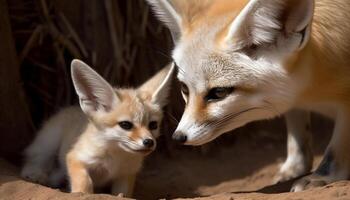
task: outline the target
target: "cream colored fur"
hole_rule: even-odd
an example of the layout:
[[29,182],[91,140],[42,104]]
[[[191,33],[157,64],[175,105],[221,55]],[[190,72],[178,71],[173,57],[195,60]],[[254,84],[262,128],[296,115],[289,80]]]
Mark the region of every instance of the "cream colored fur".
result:
[[[144,139],[151,139],[154,143],[159,134],[159,128],[150,130],[149,123],[153,121],[158,123],[158,128],[162,118],[162,108],[166,103],[174,67],[168,66],[148,81],[138,89],[114,89],[88,66],[80,61],[76,60],[72,62],[72,76],[75,87],[80,99],[81,109],[77,106],[64,109],[52,117],[45,123],[33,142],[25,151],[25,163],[21,175],[25,178],[35,182],[56,187],[60,185],[65,178],[69,179],[71,192],[93,193],[95,189],[111,184],[112,194],[131,196],[136,175],[141,168],[144,157],[155,149],[155,145],[148,147],[143,144]],[[125,130],[120,126],[120,121],[129,121],[134,124],[132,130]]]
[[[147,0],[157,12],[167,15],[167,19],[182,19],[173,20],[180,24],[168,28],[179,27],[181,33],[176,42],[173,58],[179,69],[178,78],[189,89],[189,95],[183,95],[187,104],[184,114],[174,135],[186,135],[186,145],[199,145],[209,142],[224,133],[253,121],[272,118],[296,108],[305,110],[318,112],[334,119],[336,124],[333,136],[326,153],[324,161],[315,173],[296,182],[292,190],[299,191],[307,188],[348,178],[350,174],[350,137],[348,125],[350,121],[350,19],[350,2],[342,0],[210,0],[203,1],[195,0],[157,0]],[[312,159],[310,155],[311,141],[308,136],[309,132],[303,128],[308,123],[300,121],[305,118],[291,113],[289,119],[289,141],[288,158],[280,170],[279,181],[305,174],[309,171]],[[234,88],[232,93],[217,101],[207,102],[206,97],[212,88]],[[178,12],[166,12],[163,7],[158,6],[160,2]]]

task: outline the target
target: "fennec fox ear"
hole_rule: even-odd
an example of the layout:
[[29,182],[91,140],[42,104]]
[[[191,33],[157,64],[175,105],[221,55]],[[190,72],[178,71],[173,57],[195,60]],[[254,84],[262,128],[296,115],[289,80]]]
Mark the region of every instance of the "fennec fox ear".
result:
[[224,41],[233,44],[238,44],[238,48],[251,46],[258,47],[264,45],[272,45],[270,44],[285,46],[293,51],[303,48],[308,41],[310,33],[311,24],[314,10],[314,0],[251,0],[236,18],[229,28],[228,34]]
[[160,106],[163,107],[167,104],[167,101],[173,78],[174,70],[175,72],[175,67],[173,63],[171,63],[142,85],[140,86],[138,90],[145,95],[151,100],[151,102]]
[[117,96],[112,87],[96,72],[86,64],[79,60],[73,60],[71,64],[71,74],[74,86],[77,94],[79,95],[80,105],[83,111],[88,115],[92,115],[100,111],[107,112],[119,101]]
[[169,0],[146,0],[152,7],[158,17],[162,22],[166,24],[168,28],[169,28],[173,38],[174,42],[178,41],[178,40],[180,36],[181,29],[180,31],[181,18],[179,14],[177,12],[174,7]]

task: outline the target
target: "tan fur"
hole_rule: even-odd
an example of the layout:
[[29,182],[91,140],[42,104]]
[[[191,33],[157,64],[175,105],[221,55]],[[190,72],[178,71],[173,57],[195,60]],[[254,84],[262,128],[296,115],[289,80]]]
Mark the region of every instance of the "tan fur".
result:
[[194,112],[195,116],[193,116],[201,122],[207,119],[207,113],[208,113],[206,109],[207,109],[207,107],[204,102],[203,99],[205,98],[203,93],[203,95],[200,95],[193,97],[197,100],[194,100],[194,102],[198,102],[194,104],[194,108],[193,114]]
[[[301,51],[295,54],[293,58],[285,62],[291,62],[291,64],[286,64],[286,67],[290,67],[292,71],[298,73],[298,68],[310,68],[312,80],[307,88],[302,94],[298,102],[302,105],[319,101],[330,101],[339,102],[343,104],[350,104],[350,68],[349,70],[350,56],[350,23],[348,20],[350,17],[350,2],[341,0],[316,0],[314,20],[312,26],[312,32],[310,41],[306,47]],[[189,1],[173,0],[175,6],[187,23],[183,24],[183,28],[187,33],[201,29],[210,29],[212,23],[227,24],[217,35],[218,44],[221,44],[224,37],[227,33],[227,27],[247,3],[247,0],[212,0],[205,3],[194,1]],[[184,34],[182,39],[186,41],[191,40],[191,36]]]
[[[334,1],[328,0],[317,0],[316,2],[312,33],[310,41],[306,48],[299,53],[297,59],[293,65],[301,68],[307,65],[311,68],[312,80],[307,91],[306,89],[300,99],[301,103],[304,103],[316,101],[329,101],[340,102],[348,104],[350,95],[350,76],[349,78],[350,72],[349,66],[350,60],[350,39],[348,36],[350,33],[350,24],[347,19],[349,18],[350,2],[338,0]],[[304,64],[303,62],[308,62]]]
[[[118,195],[121,193],[131,198],[135,178],[142,166],[143,159],[156,148],[156,139],[159,135],[159,128],[155,130],[149,130],[149,122],[154,121],[160,124],[162,119],[162,108],[168,95],[173,69],[170,65],[157,74],[138,89],[114,89],[89,67],[80,61],[72,61],[72,76],[75,88],[80,99],[80,108],[77,106],[64,109],[49,119],[38,134],[34,141],[26,150],[26,162],[22,172],[23,177],[32,181],[47,185],[54,185],[58,186],[66,174],[70,182],[71,192],[93,193],[95,188],[105,187],[111,184],[112,194]],[[128,122],[132,124],[131,129],[123,128],[119,122]],[[146,140],[154,141],[151,146],[147,146],[144,142]],[[58,153],[59,166],[53,166]],[[54,174],[58,174],[56,178],[52,178]]]
[[67,157],[67,166],[68,174],[70,174],[71,190],[71,192],[93,193],[93,184],[90,176],[86,166],[85,166],[83,162],[78,161],[70,156],[68,154]]
[[130,137],[132,140],[136,140],[136,139],[140,138],[141,134],[141,131],[140,133],[139,128],[138,128],[133,131],[132,132],[130,136]]
[[[239,127],[253,121],[271,118],[286,113],[292,109],[299,109],[321,113],[335,120],[335,129],[324,160],[314,175],[306,177],[294,185],[293,191],[304,190],[308,185],[315,186],[320,178],[324,184],[348,178],[350,174],[349,138],[350,98],[350,1],[340,0],[212,0],[205,1],[189,0],[172,0],[174,8],[177,12],[165,12],[166,8],[161,3],[166,4],[167,0],[149,1],[158,13],[166,15],[167,22],[177,22],[177,26],[169,26],[170,30],[180,36],[176,37],[176,46],[173,52],[173,58],[179,69],[178,79],[188,87],[190,93],[182,119],[174,134],[174,138],[183,139],[185,145],[201,145],[211,141],[225,132]],[[308,171],[312,160],[302,148],[305,143],[309,152],[311,148],[307,138],[298,137],[307,134],[299,117],[305,114],[296,115],[289,120],[293,130],[290,134],[290,152],[284,170],[288,178],[300,176]],[[234,92],[216,102],[206,103],[202,96],[214,87],[235,88]],[[219,126],[214,123],[202,123],[209,121],[218,122]],[[299,168],[298,164],[304,165]]]
[[[206,26],[210,25],[215,22],[212,18],[216,18],[224,16],[230,20],[232,20],[246,4],[249,1],[245,0],[204,0],[206,1],[200,0],[173,0],[173,2],[182,17],[183,17],[182,28],[185,33],[187,37],[194,31],[199,27],[204,25]],[[229,22],[226,24],[229,25]]]
[[[116,179],[121,176],[133,176],[140,170],[144,156],[143,154],[134,154],[126,152],[113,143],[109,144],[105,144],[102,146],[96,141],[94,135],[98,133],[96,128],[92,123],[69,125],[67,121],[67,125],[72,131],[66,131],[62,142],[62,146],[60,150],[60,159],[66,159],[68,172],[71,182],[71,188],[72,192],[87,192],[91,193],[93,192],[90,188],[103,186],[111,180]],[[80,161],[82,149],[89,149],[94,152],[95,156],[99,161],[92,164],[86,163],[86,161]],[[111,160],[117,155],[120,159],[125,159],[121,165],[118,161]],[[80,113],[80,117],[85,118],[82,112],[77,108],[69,108],[75,110],[75,112]],[[83,133],[76,132],[72,132],[80,128],[85,127]],[[71,112],[61,116],[64,118],[68,115],[75,115]],[[73,121],[78,123],[81,119],[74,119]],[[140,139],[140,137],[130,138],[132,140]],[[118,115],[113,117],[118,121]],[[108,170],[118,170],[114,172]],[[103,165],[107,165],[108,169]],[[91,177],[94,182],[92,184]],[[90,174],[87,174],[88,170]]]
[[[161,119],[163,113],[157,110],[151,109],[151,106],[148,105],[147,101],[151,101],[149,92],[147,91],[138,92],[134,90],[130,89],[118,89],[118,94],[122,101],[119,107],[114,108],[108,113],[102,116],[97,116],[94,120],[98,122],[99,123],[107,125],[112,127],[115,126],[118,121],[118,117],[116,116],[127,116],[133,118],[132,113],[136,113],[140,111],[140,105],[144,105],[145,112],[149,112],[151,115],[155,115],[160,117]],[[147,103],[142,103],[145,102]]]

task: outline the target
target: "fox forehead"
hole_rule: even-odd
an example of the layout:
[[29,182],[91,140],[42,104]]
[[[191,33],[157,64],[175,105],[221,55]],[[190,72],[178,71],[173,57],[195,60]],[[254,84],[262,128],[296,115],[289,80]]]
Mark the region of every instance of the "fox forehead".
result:
[[131,121],[135,123],[144,124],[151,120],[160,120],[161,116],[161,112],[160,108],[156,105],[151,104],[148,100],[143,98],[142,94],[140,94],[137,90],[129,89],[115,89],[120,99],[120,101],[113,109],[110,113],[105,116],[103,120],[107,124],[113,125],[121,121]]
[[251,80],[256,80],[260,74],[259,72],[263,73],[263,66],[258,66],[259,62],[251,60],[247,55],[239,52],[231,52],[219,49],[212,44],[210,44],[212,40],[208,40],[204,43],[199,38],[191,41],[179,43],[173,53],[173,58],[179,69],[178,75],[178,79],[194,89],[198,92],[204,92],[209,89],[215,87],[229,87],[237,85],[243,85],[246,87],[253,87],[257,83]]
[[[177,44],[173,52],[173,58],[179,69],[178,78],[181,81],[186,83],[195,88],[200,92],[212,87],[226,86],[234,84],[236,80],[242,81],[241,75],[246,77],[248,75],[241,70],[243,69],[240,63],[234,62],[241,60],[239,59],[232,60],[232,52],[226,52],[226,50],[221,44],[229,26],[232,21],[239,13],[246,3],[248,1],[216,0],[210,1],[209,5],[202,11],[196,11],[202,14],[196,18],[192,18],[192,22],[187,24],[191,27],[184,27],[182,37]],[[186,2],[185,4],[189,5],[191,1]],[[239,54],[235,54],[236,58],[240,56]]]
[[[176,46],[173,52],[173,60],[177,65],[179,70],[178,75],[178,79],[194,89],[198,92],[204,92],[209,89],[215,87],[228,87],[241,85],[247,89],[254,88],[260,83],[266,82],[267,78],[274,78],[272,74],[284,74],[283,69],[279,68],[279,61],[273,64],[264,58],[253,59],[243,52],[235,50],[235,44],[223,44],[228,27],[239,13],[242,8],[246,5],[247,1],[236,1],[216,0],[208,9],[204,18],[211,18],[202,22],[200,26],[195,26],[191,27],[191,34],[183,34]],[[221,2],[228,3],[228,6],[220,5],[215,2]],[[213,13],[217,13],[216,17]],[[232,10],[232,12],[227,11]]]
[[[178,77],[179,80],[188,84],[196,87],[200,91],[204,91],[207,87],[206,83],[208,82],[208,77],[206,72],[215,71],[219,72],[214,67],[210,67],[210,65],[203,65],[209,62],[210,55],[214,53],[214,45],[212,40],[215,36],[216,32],[212,29],[208,31],[198,29],[196,34],[190,38],[182,38],[180,42],[177,45],[173,52],[173,59],[177,66],[179,70]],[[205,32],[208,34],[201,34]]]

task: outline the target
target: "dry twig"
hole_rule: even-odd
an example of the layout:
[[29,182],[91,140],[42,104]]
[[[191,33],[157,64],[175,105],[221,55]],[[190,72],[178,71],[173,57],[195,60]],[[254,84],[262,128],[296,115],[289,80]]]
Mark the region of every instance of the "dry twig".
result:
[[49,10],[45,0],[40,0],[44,17],[46,21],[46,24],[51,35],[53,39],[58,41],[61,44],[76,58],[82,59],[82,56],[78,48],[62,34],[60,32],[54,24],[49,14]]
[[42,34],[43,29],[42,25],[38,25],[32,33],[30,37],[25,46],[21,52],[19,58],[19,62],[21,65],[24,59],[28,54],[30,50],[34,47],[35,43],[36,42],[38,41],[40,34]]
[[60,18],[68,30],[69,34],[71,35],[75,42],[78,46],[84,57],[86,58],[88,57],[88,53],[85,47],[85,46],[79,36],[74,29],[67,19],[64,14],[60,12],[59,15]]

